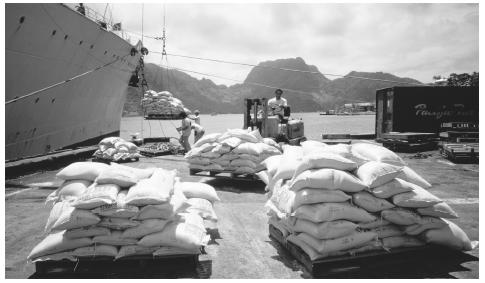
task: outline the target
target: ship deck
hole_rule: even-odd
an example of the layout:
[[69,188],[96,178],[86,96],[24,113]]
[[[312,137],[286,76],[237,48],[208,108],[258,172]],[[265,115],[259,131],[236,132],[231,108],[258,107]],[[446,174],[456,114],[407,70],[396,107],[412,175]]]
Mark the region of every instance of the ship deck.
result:
[[[215,179],[210,177],[190,176],[188,167],[182,156],[162,156],[152,158],[143,158],[136,162],[127,165],[141,168],[158,167],[169,169],[177,169],[182,181],[205,181],[215,187],[222,202],[215,203],[215,210],[219,219],[218,228],[220,237],[206,248],[207,254],[200,256],[200,278],[310,278],[308,272],[284,250],[269,238],[267,219],[264,206],[265,201],[264,186],[261,182]],[[29,278],[35,271],[35,265],[26,263],[26,257],[32,249],[43,237],[43,229],[49,213],[49,208],[43,205],[45,198],[60,182],[54,178],[58,169],[36,173],[14,179],[6,180],[5,203],[5,266],[6,278]],[[461,217],[455,221],[467,234],[471,240],[478,240],[479,236],[479,168],[478,164],[454,164],[440,157],[437,151],[425,152],[432,155],[421,159],[412,154],[400,154],[412,168],[427,179],[433,186],[430,191],[447,202]],[[455,266],[442,267],[437,261],[431,270],[421,270],[411,269],[401,265],[396,266],[396,270],[387,270],[381,274],[369,274],[363,273],[349,274],[347,278],[479,278],[478,248],[468,253],[476,259],[465,262],[457,262]]]

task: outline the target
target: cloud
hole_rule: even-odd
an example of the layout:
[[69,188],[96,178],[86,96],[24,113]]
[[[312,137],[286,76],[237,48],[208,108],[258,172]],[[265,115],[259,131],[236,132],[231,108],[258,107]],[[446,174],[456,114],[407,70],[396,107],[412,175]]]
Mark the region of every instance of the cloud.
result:
[[[372,72],[381,71],[414,78],[428,83],[435,74],[448,75],[453,72],[467,72],[478,71],[479,40],[478,25],[478,4],[349,4],[312,3],[308,4],[285,3],[217,4],[180,4],[166,3],[167,51],[172,53],[256,64],[262,61],[301,57],[309,64],[317,66],[322,73],[346,74],[352,70]],[[170,57],[171,66],[243,80],[251,69],[246,67]],[[113,18],[122,20],[124,28],[141,34],[141,4],[112,4]],[[163,4],[144,4],[143,31],[146,35],[161,36],[163,24]],[[161,51],[162,42],[145,38],[145,44],[150,50]],[[160,55],[153,53],[146,57],[147,61],[160,63]],[[229,85],[235,82],[208,77],[218,83]],[[92,3],[102,12],[105,5]]]

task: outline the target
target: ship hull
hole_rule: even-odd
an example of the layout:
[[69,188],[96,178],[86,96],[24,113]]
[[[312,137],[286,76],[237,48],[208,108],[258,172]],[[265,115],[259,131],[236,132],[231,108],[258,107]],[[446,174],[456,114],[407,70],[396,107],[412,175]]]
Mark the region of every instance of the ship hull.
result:
[[31,96],[5,105],[6,128],[5,137],[6,147],[5,156],[6,160],[12,160],[45,154],[63,148],[88,142],[94,143],[104,136],[119,133],[121,116],[130,77],[139,60],[139,52],[134,57],[130,53],[132,45],[115,34],[107,31],[91,20],[61,4],[6,4],[5,53],[5,96],[8,101],[67,80],[101,66],[115,62],[105,67]]

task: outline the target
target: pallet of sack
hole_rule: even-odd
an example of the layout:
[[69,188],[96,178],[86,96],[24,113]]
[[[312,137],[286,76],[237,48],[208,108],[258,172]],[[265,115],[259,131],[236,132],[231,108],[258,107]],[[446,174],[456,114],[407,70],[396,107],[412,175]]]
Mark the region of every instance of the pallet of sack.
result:
[[[354,273],[363,274],[382,274],[385,267],[387,274],[396,273],[400,273],[399,269],[405,265],[408,267],[425,264],[432,262],[440,261],[442,268],[448,259],[452,259],[462,262],[469,261],[475,258],[465,253],[435,245],[429,245],[416,247],[400,248],[389,250],[382,249],[371,251],[355,251],[344,254],[318,259],[311,259],[307,253],[299,246],[291,241],[295,238],[286,239],[285,232],[269,223],[269,238],[276,242],[288,253],[302,265],[313,278],[347,278]],[[414,277],[411,273],[405,276]]]
[[134,162],[138,161],[141,156],[139,148],[133,143],[125,140],[119,137],[108,137],[101,140],[98,145],[98,149],[93,153],[93,161],[97,162],[108,163],[112,162],[123,163]]
[[[220,200],[213,187],[205,183],[181,182],[176,175],[176,171],[157,168],[140,169],[113,163],[109,165],[93,162],[74,162],[55,175],[63,181],[60,187],[46,198],[46,205],[53,205],[45,227],[46,237],[34,247],[27,259],[36,264],[37,276],[75,276],[98,276],[105,271],[108,275],[117,270],[121,273],[135,269],[125,268],[126,265],[139,266],[140,271],[154,268],[150,274],[161,272],[173,272],[178,270],[172,263],[176,263],[184,268],[194,269],[198,261],[198,256],[211,239],[209,231],[217,228],[217,217],[213,208],[213,203]],[[140,278],[146,275],[137,273]]]
[[375,253],[384,250],[397,251],[404,248],[426,248],[432,245],[439,245],[444,251],[450,248],[460,251],[469,251],[477,246],[477,242],[471,242],[465,232],[450,220],[459,217],[447,203],[427,191],[432,186],[393,152],[376,144],[364,143],[329,145],[314,141],[307,141],[300,147],[286,147],[282,155],[268,158],[263,163],[266,167],[268,198],[266,205],[268,209],[269,223],[283,232],[286,241],[302,249],[311,261],[323,260],[346,255]]
[[271,156],[280,155],[282,150],[279,144],[270,138],[262,138],[257,129],[253,131],[241,129],[230,129],[223,133],[214,133],[205,136],[195,143],[193,147],[185,156],[189,166],[190,174],[200,176],[220,178],[228,178],[242,180],[258,180],[257,173],[264,169],[262,161]]

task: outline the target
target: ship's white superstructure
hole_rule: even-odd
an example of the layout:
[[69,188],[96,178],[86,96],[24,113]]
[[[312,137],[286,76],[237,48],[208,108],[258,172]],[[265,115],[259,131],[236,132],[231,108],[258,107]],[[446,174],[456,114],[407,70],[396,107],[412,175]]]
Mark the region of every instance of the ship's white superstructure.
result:
[[106,30],[90,19],[62,4],[34,4],[6,3],[5,18],[5,96],[8,101],[64,81],[83,73],[114,61],[112,64],[91,73],[28,97],[5,105],[6,131],[5,129],[6,160],[13,160],[30,156],[41,155],[58,149],[85,142],[99,140],[102,136],[119,134],[121,115],[129,79],[139,60],[139,53],[131,54],[133,46],[115,34]]

